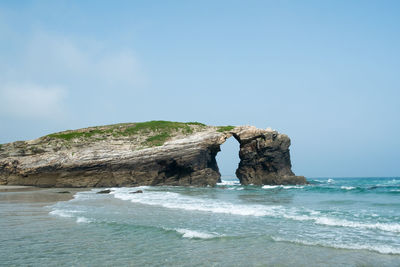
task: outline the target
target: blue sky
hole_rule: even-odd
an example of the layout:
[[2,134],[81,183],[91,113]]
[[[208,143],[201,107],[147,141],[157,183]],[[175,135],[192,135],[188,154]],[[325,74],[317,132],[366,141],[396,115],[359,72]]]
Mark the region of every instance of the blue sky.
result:
[[[198,121],[213,125],[253,125],[263,128],[270,127],[289,135],[292,140],[291,152],[293,168],[296,174],[312,177],[393,176],[400,176],[400,15],[400,2],[396,1],[0,1],[0,143],[36,138],[51,132],[97,125],[158,119],[178,121]],[[222,173],[233,173],[237,163],[237,145],[232,141],[223,148],[219,163]]]

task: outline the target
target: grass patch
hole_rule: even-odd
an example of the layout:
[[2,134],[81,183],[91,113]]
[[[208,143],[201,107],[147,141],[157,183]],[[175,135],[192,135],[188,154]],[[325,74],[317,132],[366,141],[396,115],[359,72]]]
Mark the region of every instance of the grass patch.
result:
[[207,126],[205,124],[197,122],[187,122],[186,124],[190,125],[205,126]]
[[48,135],[48,137],[63,139],[68,141],[73,139],[82,138],[89,138],[95,135],[103,135],[107,133],[111,133],[112,131],[112,129],[107,130],[93,129],[95,130],[81,131],[75,131],[56,133]]
[[175,133],[189,134],[193,133],[195,127],[204,127],[207,125],[197,122],[186,122],[188,123],[165,121],[147,121],[149,122],[131,123],[126,123],[104,126],[95,127],[73,131],[67,131],[48,135],[48,137],[61,139],[68,141],[75,139],[86,138],[90,138],[95,141],[98,140],[104,140],[106,135],[111,135],[115,137],[124,136],[128,137],[131,136],[137,136],[139,135],[150,136],[146,139],[145,144],[151,146],[160,146],[171,137]]
[[184,123],[180,122],[162,121],[148,121],[150,122],[146,122],[136,123],[129,127],[127,127],[123,133],[125,135],[134,135],[138,133],[139,132],[166,132],[170,133],[174,131],[181,131],[184,133],[189,134],[193,132],[191,125],[203,126],[207,126],[203,124],[196,122],[192,122]]
[[3,145],[1,143],[0,146],[0,150],[1,150]]
[[230,131],[234,129],[236,127],[234,126],[219,126],[217,131],[220,132]]
[[147,145],[152,146],[160,146],[164,144],[171,135],[168,133],[163,133],[154,136],[148,137],[146,141]]

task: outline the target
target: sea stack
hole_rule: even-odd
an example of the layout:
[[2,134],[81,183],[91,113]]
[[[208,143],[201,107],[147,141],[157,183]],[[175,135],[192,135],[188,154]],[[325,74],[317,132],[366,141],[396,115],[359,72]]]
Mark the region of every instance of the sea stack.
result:
[[240,162],[236,174],[242,184],[262,185],[267,184],[306,184],[306,179],[302,176],[295,176],[291,169],[290,155],[289,151],[290,141],[289,137],[276,131],[259,129],[253,126],[209,126],[195,122],[186,123],[162,121],[152,121],[139,123],[128,123],[71,130],[48,135],[34,140],[9,143],[0,146],[0,185],[30,185],[42,187],[107,187],[153,185],[214,186],[221,178],[215,157],[220,150],[220,145],[233,136],[240,144]]

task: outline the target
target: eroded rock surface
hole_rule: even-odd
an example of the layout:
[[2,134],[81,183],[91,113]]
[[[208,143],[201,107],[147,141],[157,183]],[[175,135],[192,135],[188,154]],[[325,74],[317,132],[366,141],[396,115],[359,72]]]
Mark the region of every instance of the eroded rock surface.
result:
[[242,185],[255,184],[253,185],[302,184],[307,183],[305,177],[301,176],[295,176],[291,169],[290,152],[289,153],[290,140],[288,136],[269,129],[265,130],[256,128],[252,126],[246,127],[237,127],[233,134],[240,144],[240,153],[239,151],[240,162],[236,174]]
[[31,185],[43,187],[102,187],[152,185],[176,185],[213,186],[221,179],[215,157],[220,150],[220,146],[225,140],[233,135],[240,143],[240,155],[241,161],[236,174],[243,184],[298,184],[305,183],[304,177],[294,176],[291,170],[289,151],[290,139],[286,136],[273,131],[263,130],[248,126],[226,128],[192,124],[177,127],[167,132],[152,128],[152,132],[135,130],[135,123],[130,126],[105,126],[101,128],[90,128],[77,130],[78,135],[73,135],[76,131],[52,135],[29,141],[22,141],[1,145],[0,150],[0,184],[17,185]]

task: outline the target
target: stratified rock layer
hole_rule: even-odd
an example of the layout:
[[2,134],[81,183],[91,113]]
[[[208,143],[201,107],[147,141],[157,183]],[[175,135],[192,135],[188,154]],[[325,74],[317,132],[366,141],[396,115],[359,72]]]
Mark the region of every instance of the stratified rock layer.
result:
[[[144,136],[134,137],[116,136],[115,132],[108,131],[106,136],[94,135],[95,138],[72,139],[72,141],[60,141],[48,136],[25,142],[21,141],[2,145],[0,149],[0,184],[17,185],[31,185],[43,187],[102,187],[152,185],[213,186],[221,179],[215,157],[220,150],[220,146],[225,140],[233,135],[240,143],[240,162],[237,175],[242,184],[301,184],[306,182],[304,178],[296,176],[292,173],[288,148],[290,144],[289,138],[274,131],[263,130],[248,126],[237,127],[221,131],[221,127],[195,125],[184,134],[180,133],[171,135],[164,144],[151,147],[139,146],[136,140],[142,140]],[[88,131],[97,134],[98,128]]]

